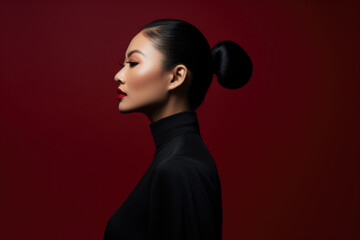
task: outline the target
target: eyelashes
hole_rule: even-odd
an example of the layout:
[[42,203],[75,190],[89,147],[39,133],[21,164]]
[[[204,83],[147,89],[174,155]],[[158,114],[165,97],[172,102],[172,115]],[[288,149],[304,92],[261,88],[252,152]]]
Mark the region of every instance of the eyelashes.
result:
[[[125,63],[129,63],[130,67],[133,67],[137,65],[139,63],[135,62],[127,62]],[[126,66],[124,64],[120,63],[118,64],[122,67]]]
[[133,67],[137,65],[139,63],[135,62],[126,62],[130,64],[130,67]]

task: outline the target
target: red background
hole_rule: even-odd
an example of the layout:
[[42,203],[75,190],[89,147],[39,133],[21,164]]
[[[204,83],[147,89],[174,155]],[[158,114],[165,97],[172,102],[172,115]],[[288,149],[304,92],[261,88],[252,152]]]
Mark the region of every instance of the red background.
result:
[[118,111],[116,84],[113,79],[130,41],[143,25],[157,18],[179,18],[190,22],[202,31],[212,46],[223,40],[232,40],[242,45],[253,60],[254,72],[251,81],[241,89],[231,90],[221,88],[215,77],[203,104],[197,111],[202,137],[216,161],[223,188],[223,239],[360,239],[359,116],[359,4],[355,1],[341,1],[337,3],[306,1],[159,1],[9,1],[0,2],[0,75],[1,234],[0,239],[102,239],[107,220],[126,198],[150,165],[155,148],[146,116],[139,113],[123,114]]

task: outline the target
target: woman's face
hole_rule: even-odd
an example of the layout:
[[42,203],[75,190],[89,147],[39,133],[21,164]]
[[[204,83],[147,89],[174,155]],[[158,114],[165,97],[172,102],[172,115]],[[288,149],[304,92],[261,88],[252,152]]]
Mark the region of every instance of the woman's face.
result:
[[151,109],[156,104],[163,103],[165,100],[168,92],[167,87],[167,82],[171,76],[169,73],[162,70],[162,54],[152,46],[152,42],[145,37],[141,31],[132,39],[127,49],[125,57],[124,65],[120,71],[115,75],[114,80],[119,83],[119,89],[127,94],[118,96],[119,102],[119,110],[122,112],[133,112],[137,111],[141,112],[145,112]]

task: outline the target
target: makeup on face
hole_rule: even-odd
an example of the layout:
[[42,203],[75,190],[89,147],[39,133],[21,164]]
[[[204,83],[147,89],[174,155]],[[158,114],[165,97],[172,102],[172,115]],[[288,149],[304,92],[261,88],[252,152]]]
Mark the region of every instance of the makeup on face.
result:
[[118,94],[117,99],[121,99],[126,96],[127,96],[127,94],[119,88],[117,90]]
[[128,49],[129,50],[126,54],[124,62],[118,64],[123,68],[116,74],[115,79],[119,84],[117,92],[118,93],[117,98],[120,102],[119,107],[123,110],[138,109],[143,106],[157,102],[164,98],[166,92],[164,82],[164,75],[162,69],[162,56],[160,52],[154,48],[151,42],[141,34],[139,34],[130,42]]

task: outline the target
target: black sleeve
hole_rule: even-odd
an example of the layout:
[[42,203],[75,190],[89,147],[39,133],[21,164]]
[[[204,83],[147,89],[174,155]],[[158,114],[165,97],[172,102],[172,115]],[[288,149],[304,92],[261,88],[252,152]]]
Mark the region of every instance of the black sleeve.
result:
[[149,219],[148,240],[180,240],[219,239],[219,235],[216,232],[217,215],[213,205],[214,197],[214,190],[209,177],[191,163],[191,160],[184,158],[176,158],[163,163],[155,170],[152,181],[150,202],[149,209]]

